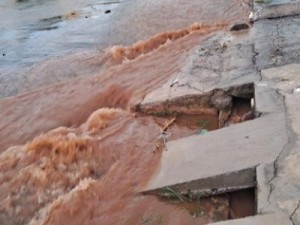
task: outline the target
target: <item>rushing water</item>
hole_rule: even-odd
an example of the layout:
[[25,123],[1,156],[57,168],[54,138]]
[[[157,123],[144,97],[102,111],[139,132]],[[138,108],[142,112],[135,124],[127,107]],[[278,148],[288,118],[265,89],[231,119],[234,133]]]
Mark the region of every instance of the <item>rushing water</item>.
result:
[[[187,213],[165,204],[152,197],[137,194],[151,178],[158,168],[162,145],[157,141],[162,129],[152,117],[139,117],[128,110],[142,100],[146,94],[160,87],[179,73],[194,48],[211,35],[219,31],[224,32],[230,23],[247,19],[249,10],[248,1],[236,0],[187,1],[183,0],[153,0],[149,1],[135,0],[104,4],[98,1],[30,1],[15,2],[1,0],[0,19],[1,30],[0,39],[1,43],[0,88],[3,96],[12,96],[0,101],[0,190],[0,224],[76,224],[201,224],[211,221],[209,217],[193,219]],[[49,59],[59,54],[59,58]],[[205,23],[201,24],[191,25],[196,22]],[[29,70],[24,68],[33,65]],[[120,46],[111,48],[114,44]]]
[[[225,20],[230,22],[238,20],[242,21],[248,18],[248,4],[246,0],[233,0],[229,1],[221,0],[208,1],[203,0],[197,1],[167,0],[163,1],[157,0],[146,1],[136,0],[112,1],[89,0],[85,1],[59,0],[25,0],[17,3],[11,0],[0,0],[0,97],[8,97],[32,89],[29,84],[27,88],[23,88],[31,71],[25,69],[40,61],[63,55],[74,53],[81,54],[86,51],[88,55],[99,54],[115,45],[131,45],[141,40],[145,40],[158,33],[185,28],[196,22],[211,24]],[[47,79],[43,78],[45,85],[55,82],[81,76],[88,76],[93,73],[87,69],[82,70],[77,67],[75,73],[72,65],[63,68],[63,72],[53,72]],[[51,64],[50,68],[44,68],[39,74],[49,73],[57,68]],[[87,57],[78,56],[74,61],[84,61]],[[70,74],[66,69],[74,71]]]

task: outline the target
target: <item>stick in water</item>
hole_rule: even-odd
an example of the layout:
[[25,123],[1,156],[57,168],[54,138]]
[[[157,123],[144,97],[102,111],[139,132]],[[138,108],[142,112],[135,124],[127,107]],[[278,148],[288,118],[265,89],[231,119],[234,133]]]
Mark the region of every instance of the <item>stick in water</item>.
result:
[[173,118],[164,126],[163,131],[164,132],[165,131],[175,122],[176,118],[175,116],[174,118]]

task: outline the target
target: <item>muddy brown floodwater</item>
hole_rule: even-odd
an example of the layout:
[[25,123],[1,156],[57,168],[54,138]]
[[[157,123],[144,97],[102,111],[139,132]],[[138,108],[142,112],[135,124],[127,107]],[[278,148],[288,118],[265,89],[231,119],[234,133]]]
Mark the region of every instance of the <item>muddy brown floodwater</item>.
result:
[[[205,224],[212,221],[211,216],[193,217],[185,210],[159,200],[154,196],[146,196],[139,193],[159,168],[160,157],[165,145],[160,136],[164,127],[172,118],[139,115],[129,111],[135,104],[140,103],[146,94],[160,87],[180,72],[193,48],[217,32],[226,32],[230,24],[236,21],[243,21],[247,18],[250,5],[246,0],[221,0],[193,2],[177,0],[176,4],[172,1],[136,1],[134,14],[142,18],[148,6],[154,13],[151,20],[147,17],[136,22],[136,28],[126,29],[132,25],[128,18],[112,24],[111,31],[119,26],[119,30],[114,37],[111,32],[104,33],[107,37],[111,36],[111,42],[120,44],[112,49],[105,45],[105,50],[91,56],[80,53],[46,61],[31,68],[18,85],[18,79],[8,77],[3,90],[11,91],[7,96],[11,96],[0,101],[0,224],[13,225],[20,224],[49,224],[53,225],[70,224],[74,225],[91,224],[140,224],[144,225],[157,224]],[[215,115],[177,115],[177,121],[167,130],[173,134],[169,139],[174,139],[193,134],[201,129],[218,129],[218,122]],[[119,42],[123,37],[121,27],[127,30],[123,42]],[[134,1],[129,2],[124,9],[124,15]],[[168,17],[168,22],[160,25],[163,17]],[[201,3],[201,11],[197,10],[196,5]],[[146,32],[148,21],[153,21]],[[203,13],[202,19],[198,19],[198,13]],[[236,114],[240,115],[240,110],[236,108]],[[11,93],[22,93],[15,96]],[[181,5],[181,10],[175,11]],[[160,10],[169,12],[164,14]],[[82,78],[70,79],[78,76]]]
[[[169,224],[181,224],[192,220],[183,212],[164,205],[152,197],[144,197],[136,194],[143,187],[154,172],[159,161],[161,151],[152,152],[157,149],[161,129],[150,117],[136,118],[131,113],[118,109],[107,109],[103,108],[93,113],[86,122],[78,128],[70,128],[60,127],[36,138],[25,145],[13,147],[1,154],[1,187],[0,198],[1,202],[0,211],[5,213],[1,215],[1,224],[22,224],[30,222],[30,224],[59,224],[63,221],[68,224],[141,224],[149,217],[162,217],[162,220]],[[178,216],[174,217],[175,212]]]

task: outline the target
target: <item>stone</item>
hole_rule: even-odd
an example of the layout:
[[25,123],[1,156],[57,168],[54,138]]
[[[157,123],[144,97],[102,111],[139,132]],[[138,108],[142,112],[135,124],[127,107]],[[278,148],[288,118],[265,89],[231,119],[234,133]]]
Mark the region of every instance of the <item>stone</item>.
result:
[[246,23],[235,23],[235,24],[231,26],[230,31],[238,31],[242,30],[249,29],[249,25]]
[[213,94],[210,98],[211,104],[212,102],[213,107],[219,110],[228,111],[230,111],[232,106],[232,97],[230,96],[225,92],[221,90],[215,90]]

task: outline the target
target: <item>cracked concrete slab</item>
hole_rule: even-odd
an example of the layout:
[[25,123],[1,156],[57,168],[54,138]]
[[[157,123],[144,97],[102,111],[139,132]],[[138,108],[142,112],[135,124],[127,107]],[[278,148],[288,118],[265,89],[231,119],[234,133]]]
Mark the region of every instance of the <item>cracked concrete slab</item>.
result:
[[270,113],[283,112],[285,108],[283,100],[281,96],[279,96],[275,89],[269,84],[266,82],[260,82],[255,84],[255,108],[257,112],[264,113]]
[[258,54],[255,58],[256,65],[258,70],[262,70],[268,68],[282,66],[287,64],[296,63],[300,63],[300,16],[296,17],[292,17],[282,18],[270,20],[263,20],[255,22],[252,29],[252,34],[255,38],[255,52]]
[[273,86],[277,88],[280,92],[285,93],[293,93],[295,89],[296,88],[300,86],[300,64],[289,64],[284,66],[271,68],[264,70],[261,71],[262,79],[265,81],[269,81],[273,82]]
[[298,0],[255,0],[254,3],[253,7],[255,14],[255,18],[253,19],[257,20],[275,18],[288,16],[299,15],[300,13],[300,1]]
[[272,188],[269,183],[269,181],[273,178],[274,174],[274,168],[273,164],[261,164],[256,167],[256,171],[257,191],[257,214],[270,213],[278,211],[276,207],[272,205],[269,201],[270,193],[272,189]]
[[[167,151],[163,152],[159,171],[152,180],[146,189],[151,190],[158,189],[167,186],[171,186],[177,184],[182,184],[193,181],[208,178],[216,178],[220,175],[241,171],[251,168],[255,168],[258,164],[265,163],[272,163],[285,146],[287,139],[285,128],[285,121],[283,113],[275,113],[273,114],[264,116],[260,118],[230,127],[225,128],[203,135],[196,135],[169,142],[166,145]],[[235,179],[239,179],[238,173]]]
[[300,224],[300,215],[299,211],[300,201],[300,171],[299,167],[300,161],[300,143],[299,139],[300,131],[300,119],[299,115],[300,107],[299,103],[300,101],[300,93],[294,92],[295,88],[299,87],[300,83],[300,64],[293,64],[280,67],[267,69],[262,71],[262,75],[263,81],[271,83],[282,95],[285,100],[287,125],[288,137],[288,143],[283,150],[282,154],[278,158],[274,166],[275,169],[273,177],[268,182],[268,184],[271,188],[269,195],[269,203],[281,210],[286,212],[294,224]]
[[[255,82],[255,110],[262,113],[262,117],[245,123],[215,131],[202,136],[193,136],[166,143],[167,151],[163,152],[161,166],[157,174],[149,184],[145,191],[153,191],[170,185],[177,191],[182,191],[187,188],[204,190],[215,189],[232,190],[238,187],[247,187],[257,185],[257,213],[262,214],[282,211],[286,214],[271,214],[226,222],[216,223],[220,224],[300,224],[300,178],[300,169],[295,169],[300,163],[300,143],[296,142],[295,133],[300,133],[300,117],[295,113],[300,111],[300,93],[294,90],[300,87],[299,74],[300,68],[298,64],[290,64],[300,62],[299,54],[300,50],[300,16],[281,18],[274,14],[275,19],[256,20],[251,30],[238,34],[239,43],[233,34],[224,34],[220,33],[210,38],[194,51],[187,59],[186,65],[178,75],[160,88],[146,96],[142,103],[144,105],[155,102],[170,101],[180,96],[191,95],[201,95],[217,88],[226,90],[230,86],[250,82]],[[283,9],[291,2],[287,0],[270,2],[267,10],[281,10],[280,15],[284,15]]]
[[253,41],[248,35],[248,31],[243,32],[239,32],[235,34],[231,33],[219,33],[215,35],[203,42],[188,55],[185,65],[178,74],[161,87],[147,95],[142,102],[141,105],[151,104],[155,102],[161,102],[182,96],[189,95],[202,94],[217,88],[225,88],[246,83],[254,82],[259,80],[259,75],[253,63],[253,60],[256,54],[254,51]]

